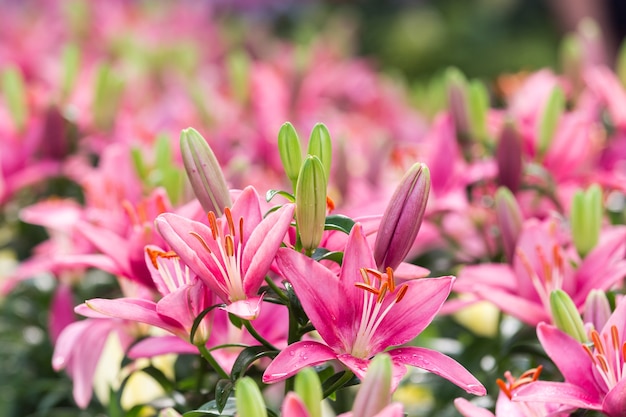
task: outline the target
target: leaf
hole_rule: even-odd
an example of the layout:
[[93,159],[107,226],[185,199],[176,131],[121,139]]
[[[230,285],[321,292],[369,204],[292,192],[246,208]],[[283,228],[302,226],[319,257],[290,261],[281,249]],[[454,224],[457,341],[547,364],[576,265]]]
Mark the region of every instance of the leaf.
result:
[[228,400],[229,399],[234,387],[234,385],[232,381],[228,379],[221,379],[217,382],[215,390],[216,404],[219,412],[221,413],[225,407]]
[[147,374],[155,380],[163,388],[165,392],[171,392],[174,388],[174,383],[168,379],[166,375],[159,369],[151,365],[140,370]]
[[241,318],[233,314],[229,313],[228,316],[229,320],[233,325],[239,329],[241,329],[243,325],[243,322]]
[[287,200],[291,202],[295,202],[295,198],[292,194],[285,191],[279,190],[267,190],[265,198],[267,202],[270,202],[276,195],[280,195],[287,199]]
[[327,260],[333,261],[340,265],[342,264],[343,258],[343,252],[337,251],[330,251],[325,248],[317,248],[313,253],[311,257],[316,261]]
[[231,374],[231,379],[235,380],[243,376],[252,363],[261,358],[266,356],[274,358],[278,353],[277,351],[269,350],[263,346],[249,346],[241,352],[233,364]]
[[326,217],[325,223],[324,230],[335,230],[343,232],[349,234],[351,230],[355,223],[355,221],[348,217],[340,214],[336,214],[334,215],[330,215]]
[[189,341],[193,344],[193,341],[199,325],[204,317],[211,311],[216,308],[225,306],[225,304],[218,304],[211,306],[202,311],[195,319],[191,328]]
[[233,397],[228,397],[222,411],[218,411],[217,402],[213,400],[201,406],[199,409],[187,412],[183,414],[183,417],[199,417],[212,416],[233,417],[237,413],[235,398]]

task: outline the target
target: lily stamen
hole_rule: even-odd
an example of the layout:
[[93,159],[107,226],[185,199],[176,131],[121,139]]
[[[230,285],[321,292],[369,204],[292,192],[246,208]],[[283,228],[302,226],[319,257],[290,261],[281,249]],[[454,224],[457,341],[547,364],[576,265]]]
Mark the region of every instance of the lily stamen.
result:
[[624,360],[626,356],[626,341],[620,347],[620,342],[619,333],[617,328],[614,324],[610,329],[610,337],[606,333],[603,341],[600,335],[595,329],[590,331],[590,337],[595,354],[589,345],[583,345],[584,349],[590,357],[592,362],[608,389],[612,389],[626,372]]

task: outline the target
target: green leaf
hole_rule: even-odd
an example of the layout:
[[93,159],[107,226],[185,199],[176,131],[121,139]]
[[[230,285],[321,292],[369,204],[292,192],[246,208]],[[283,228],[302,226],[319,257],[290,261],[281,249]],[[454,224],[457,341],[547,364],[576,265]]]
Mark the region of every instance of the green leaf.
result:
[[311,257],[316,261],[327,260],[333,261],[340,265],[342,264],[343,258],[343,252],[337,251],[330,251],[325,248],[317,248],[313,253]]
[[295,198],[294,195],[285,191],[279,190],[268,190],[265,197],[266,201],[269,202],[277,195],[280,195],[287,199],[287,200],[291,202],[295,202]]
[[279,352],[270,350],[263,346],[249,346],[242,351],[234,362],[231,373],[231,379],[234,380],[243,377],[246,371],[250,366],[253,363],[257,360],[263,357],[275,357]]
[[239,329],[241,329],[243,325],[243,322],[241,318],[233,314],[230,314],[229,312],[228,316],[229,320],[233,325]]
[[26,98],[26,89],[23,77],[21,72],[17,67],[11,66],[4,71],[2,79],[2,92],[4,96],[4,101],[10,112],[14,122],[18,129],[22,130],[25,126],[28,114],[28,108]]
[[349,234],[351,230],[355,223],[355,221],[348,217],[344,215],[338,214],[327,216],[325,221],[324,230],[335,230],[343,232]]
[[221,413],[225,407],[230,396],[233,390],[234,386],[233,382],[229,379],[221,379],[217,382],[215,390],[216,404],[219,412]]
[[173,391],[174,387],[174,383],[168,379],[168,377],[159,369],[151,365],[140,370],[147,374],[151,377],[163,388],[165,392],[169,392]]
[[213,400],[201,406],[199,409],[187,412],[183,414],[183,417],[200,417],[213,416],[232,417],[236,415],[237,411],[236,405],[236,401],[234,397],[228,397],[224,406],[220,412],[218,409],[217,402]]
[[192,344],[199,325],[205,316],[214,309],[219,307],[223,307],[226,305],[224,304],[218,304],[209,307],[202,311],[195,319],[192,326],[190,333],[190,339],[189,339]]

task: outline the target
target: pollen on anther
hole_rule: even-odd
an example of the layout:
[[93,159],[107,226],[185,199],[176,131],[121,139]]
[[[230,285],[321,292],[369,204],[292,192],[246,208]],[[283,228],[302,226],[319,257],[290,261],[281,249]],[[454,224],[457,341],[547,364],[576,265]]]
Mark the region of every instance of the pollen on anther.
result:
[[214,240],[217,240],[218,234],[217,221],[215,213],[211,211],[211,212],[208,213],[208,218],[209,226],[212,232],[212,236]]
[[398,303],[403,299],[406,294],[408,290],[408,286],[404,285],[398,290],[398,292],[396,296],[396,303]]

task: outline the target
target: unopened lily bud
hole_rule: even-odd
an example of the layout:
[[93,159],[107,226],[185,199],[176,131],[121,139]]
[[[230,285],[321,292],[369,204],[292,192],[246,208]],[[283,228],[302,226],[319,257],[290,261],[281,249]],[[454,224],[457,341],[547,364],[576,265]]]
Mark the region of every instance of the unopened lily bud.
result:
[[373,417],[386,407],[391,402],[391,387],[393,370],[392,361],[388,354],[377,354],[371,362],[361,386],[356,396],[353,408],[353,415],[363,417]]
[[602,223],[603,212],[602,199],[602,189],[596,183],[588,188],[585,192],[579,190],[574,194],[571,207],[570,220],[573,240],[576,248],[581,257],[585,256],[595,247],[598,242]]
[[564,37],[560,46],[560,60],[563,73],[573,86],[576,93],[580,90],[582,81],[582,46],[579,38],[573,34],[571,34]]
[[204,138],[193,128],[183,129],[180,135],[180,146],[183,162],[194,193],[203,208],[207,212],[214,212],[218,217],[222,215],[225,207],[230,207],[232,204],[229,191],[219,163],[213,152]]
[[60,97],[61,101],[63,101],[69,97],[74,87],[80,67],[81,55],[81,49],[75,44],[70,44],[65,46],[62,52],[62,63],[63,71],[61,84]]
[[323,164],[327,179],[329,179],[332,159],[332,145],[330,135],[328,130],[324,124],[318,123],[313,128],[310,135],[307,154],[317,156]]
[[597,289],[591,290],[586,299],[583,314],[584,322],[592,324],[594,328],[598,331],[602,329],[608,320],[612,313],[609,301],[604,291]]
[[502,239],[505,255],[509,263],[513,262],[517,241],[521,233],[523,225],[523,217],[519,206],[514,196],[508,188],[504,187],[499,187],[495,195],[495,209],[497,221]]
[[374,258],[379,269],[384,270],[389,267],[395,269],[406,257],[414,242],[421,226],[427,204],[431,184],[430,177],[430,171],[424,163],[415,163],[405,174],[395,191],[382,218],[374,246]]
[[244,103],[248,101],[250,64],[250,58],[245,51],[241,50],[230,52],[227,58],[227,64],[229,79],[233,94],[239,103]]
[[552,291],[550,295],[550,306],[552,318],[555,326],[581,343],[585,343],[587,340],[584,324],[580,315],[575,305],[569,295],[562,290],[558,289]]
[[286,174],[294,186],[295,189],[302,164],[302,153],[300,141],[296,131],[292,124],[286,121],[281,127],[278,134],[278,147],[281,160]]
[[308,411],[310,417],[322,417],[322,406],[323,394],[319,377],[313,368],[308,367],[302,370],[296,375],[294,387],[295,391],[303,401]]
[[468,86],[468,111],[472,137],[482,140],[487,140],[487,113],[489,109],[489,95],[487,89],[483,83],[479,81],[471,81]]
[[95,84],[95,91],[93,97],[92,109],[93,113],[94,123],[99,129],[106,130],[111,128],[114,123],[116,114],[118,110],[121,99],[124,86],[124,81],[108,65],[102,64],[98,69]]
[[4,98],[5,104],[8,108],[12,118],[17,128],[20,130],[24,129],[28,115],[26,91],[23,78],[19,69],[11,66],[6,69],[2,75],[2,94]]
[[267,411],[263,397],[259,388],[252,378],[248,377],[244,377],[239,379],[238,379],[235,386],[237,415],[239,417],[267,417]]
[[503,124],[496,150],[496,159],[498,170],[498,178],[499,184],[509,189],[513,194],[519,190],[522,178],[523,163],[522,158],[522,140],[516,128],[512,122],[508,121]]
[[456,68],[449,68],[446,72],[446,76],[448,100],[448,107],[453,119],[458,138],[462,141],[469,139],[470,129],[470,125],[467,100],[467,81],[464,75]]
[[327,180],[322,163],[317,156],[309,155],[304,161],[301,168],[297,183],[296,192],[296,214],[297,226],[301,244],[304,249],[308,251],[313,251],[319,245],[324,229],[326,216],[327,194]]
[[626,40],[624,40],[620,46],[617,59],[617,66],[616,73],[623,86],[626,86]]
[[541,158],[545,155],[551,144],[559,122],[561,117],[565,110],[565,96],[561,88],[557,86],[553,90],[545,106],[538,125],[538,133],[537,131],[538,142],[537,155]]

